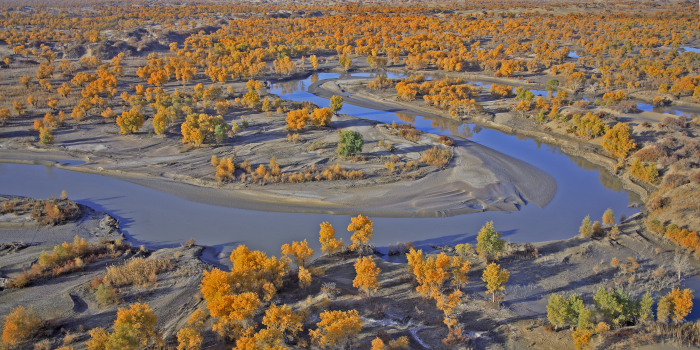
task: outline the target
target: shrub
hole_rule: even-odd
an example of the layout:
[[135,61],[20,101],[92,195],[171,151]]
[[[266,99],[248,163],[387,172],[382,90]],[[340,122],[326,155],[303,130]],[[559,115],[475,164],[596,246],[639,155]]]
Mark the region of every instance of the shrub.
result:
[[100,284],[95,292],[95,296],[98,302],[98,304],[103,306],[115,304],[119,302],[119,298],[116,289],[111,286],[103,284]]
[[157,280],[158,274],[172,269],[172,262],[167,258],[147,258],[137,257],[129,260],[124,265],[116,265],[108,267],[104,280],[105,284],[116,287],[125,286],[134,284],[144,286],[153,285]]
[[340,141],[338,145],[337,152],[339,155],[344,157],[353,156],[361,152],[364,144],[364,140],[362,136],[359,132],[351,130],[343,130],[340,134]]
[[5,317],[5,321],[2,338],[3,342],[10,345],[15,345],[23,342],[31,338],[39,329],[42,323],[41,318],[31,309],[27,309],[23,306],[20,305],[14,309],[10,314]]
[[421,160],[422,162],[441,168],[447,166],[453,157],[453,151],[449,148],[443,148],[435,146],[422,153]]
[[9,288],[21,288],[27,286],[33,280],[50,276],[57,276],[84,268],[86,261],[92,261],[100,258],[108,254],[119,254],[130,246],[121,243],[110,245],[102,243],[93,244],[88,242],[83,238],[76,236],[73,243],[64,242],[60,245],[55,246],[51,253],[43,251],[39,257],[39,261],[33,265],[29,271],[25,271],[11,280],[8,284]]
[[632,175],[633,176],[650,183],[656,182],[659,176],[659,172],[657,168],[656,163],[652,162],[646,164],[638,159],[636,159],[633,164],[630,170]]

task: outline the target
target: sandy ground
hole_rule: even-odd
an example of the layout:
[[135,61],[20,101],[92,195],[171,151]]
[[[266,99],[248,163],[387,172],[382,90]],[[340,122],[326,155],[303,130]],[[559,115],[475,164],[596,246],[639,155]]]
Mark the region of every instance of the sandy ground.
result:
[[[642,232],[641,223],[644,217],[636,216],[620,224],[622,234],[616,239],[603,238],[595,239],[574,238],[535,244],[538,256],[516,254],[519,246],[514,246],[499,263],[512,272],[500,307],[492,303],[480,278],[485,264],[476,256],[468,256],[473,263],[469,284],[462,290],[467,294],[464,303],[458,307],[460,322],[471,339],[470,346],[474,349],[558,349],[571,347],[571,329],[565,329],[553,333],[546,328],[546,304],[550,293],[581,294],[587,303],[592,304],[592,296],[599,287],[623,287],[635,297],[650,291],[657,298],[679,283],[673,261],[676,254],[671,244]],[[78,346],[89,339],[88,330],[94,327],[109,327],[115,318],[117,308],[139,301],[150,303],[159,317],[158,328],[170,344],[175,344],[174,336],[194,310],[205,307],[198,290],[203,271],[213,267],[201,261],[202,246],[163,249],[146,253],[136,251],[116,259],[105,259],[89,264],[84,270],[35,282],[29,288],[0,290],[0,314],[4,314],[17,305],[32,305],[48,322],[34,343],[46,338],[53,347],[61,345],[65,335],[70,334],[76,338],[74,345]],[[315,274],[313,284],[305,289],[299,288],[295,277],[289,277],[275,301],[311,312],[305,326],[312,329],[321,311],[359,309],[365,325],[355,346],[366,349],[380,330],[393,337],[409,336],[412,349],[452,349],[441,342],[448,333],[442,322],[442,315],[433,302],[420,296],[406,264],[374,258],[381,270],[379,291],[368,298],[353,287],[355,255],[324,257],[315,260],[310,267]],[[31,221],[0,217],[0,242],[23,241],[30,244],[25,249],[0,251],[0,272],[3,278],[12,277],[35,262],[40,252],[76,234],[92,239],[121,236],[118,231],[107,232],[99,223],[106,215],[86,208],[84,216],[75,222],[51,227],[33,225]],[[99,306],[89,283],[103,273],[108,265],[121,263],[133,256],[165,257],[173,260],[173,269],[159,275],[155,285],[144,287],[132,286],[120,288],[121,303],[110,306]],[[636,330],[641,337],[617,340],[612,345],[605,334],[594,336],[593,345],[600,349],[614,348],[677,349],[676,343],[651,336],[644,328]],[[640,263],[640,268],[634,272],[609,265],[615,256],[625,264],[630,256]],[[209,331],[204,334],[207,344],[215,349],[232,347]],[[682,284],[699,269],[696,261],[681,267]],[[337,295],[329,297],[321,291],[321,286],[333,282],[338,291]],[[18,221],[24,221],[25,227],[18,227]]]
[[[273,112],[249,114],[245,111],[236,111],[225,115],[228,122],[239,121],[244,113],[251,126],[223,144],[194,148],[183,146],[179,141],[179,130],[171,129],[166,137],[152,136],[148,120],[143,131],[135,135],[119,135],[114,124],[95,116],[80,124],[57,130],[55,144],[49,147],[37,146],[30,128],[31,117],[12,121],[2,129],[5,136],[0,143],[0,162],[35,162],[73,160],[85,163],[68,162],[58,165],[67,169],[114,176],[204,203],[253,209],[297,212],[354,213],[371,213],[384,216],[441,216],[488,210],[515,210],[529,201],[541,206],[548,203],[556,192],[556,183],[548,174],[528,164],[467,140],[456,140],[455,157],[446,170],[424,165],[415,171],[401,174],[389,174],[384,165],[390,157],[399,157],[403,162],[420,159],[420,153],[439,143],[435,135],[423,134],[417,143],[392,134],[388,128],[373,122],[342,115],[334,117],[329,129],[309,128],[301,134],[302,143],[288,142],[284,116]],[[212,154],[222,157],[233,156],[238,160],[250,160],[255,168],[259,164],[267,164],[272,157],[276,157],[283,171],[301,171],[313,164],[323,167],[337,163],[347,169],[366,171],[367,179],[359,181],[328,181],[293,184],[235,182],[220,186],[214,179],[214,170],[209,163]],[[365,139],[364,160],[355,161],[338,158],[335,152],[339,128],[360,131]],[[392,143],[397,150],[389,152],[379,145],[381,141]],[[377,104],[377,109],[386,109],[386,105]]]

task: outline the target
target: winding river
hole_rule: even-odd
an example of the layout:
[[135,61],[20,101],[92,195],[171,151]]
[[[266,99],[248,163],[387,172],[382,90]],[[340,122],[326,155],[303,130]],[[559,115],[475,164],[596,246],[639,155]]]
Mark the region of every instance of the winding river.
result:
[[[207,259],[225,262],[229,251],[238,244],[246,244],[253,249],[260,249],[278,255],[281,244],[294,240],[308,239],[314,248],[319,248],[318,237],[319,222],[328,221],[335,225],[338,234],[348,240],[350,234],[344,230],[350,220],[348,215],[292,213],[256,211],[204,204],[112,177],[70,171],[49,166],[13,164],[0,164],[0,193],[36,197],[47,197],[58,195],[65,188],[73,200],[112,214],[120,220],[123,230],[134,243],[156,248],[178,245],[191,238],[196,238],[198,244],[209,246]],[[430,249],[430,245],[453,244],[474,241],[479,228],[487,221],[493,220],[506,239],[513,242],[526,242],[562,239],[576,235],[583,216],[589,215],[598,220],[606,208],[613,208],[617,215],[630,215],[638,211],[628,207],[630,203],[637,203],[636,197],[623,189],[619,181],[594,165],[582,159],[566,155],[556,147],[473,125],[446,120],[434,120],[417,115],[392,113],[355,106],[346,103],[341,112],[362,118],[384,122],[411,123],[421,130],[432,133],[467,138],[529,163],[552,175],[557,182],[558,190],[553,200],[543,208],[530,203],[516,212],[484,212],[446,217],[424,218],[395,218],[375,217],[375,236],[373,241],[381,250],[399,241],[413,241],[418,247]],[[313,80],[309,78],[272,86],[271,92],[290,100],[311,101],[321,106],[329,106],[328,100],[306,92]],[[312,79],[337,79],[340,75],[333,73],[322,73]],[[355,74],[360,77],[369,75]]]

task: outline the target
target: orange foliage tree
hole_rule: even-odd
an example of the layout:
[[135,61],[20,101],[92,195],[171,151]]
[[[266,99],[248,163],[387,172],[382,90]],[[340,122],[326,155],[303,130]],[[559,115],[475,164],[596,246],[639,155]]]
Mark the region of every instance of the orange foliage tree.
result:
[[350,246],[350,250],[356,251],[361,250],[369,244],[369,242],[373,236],[374,224],[372,220],[365,216],[360,214],[356,217],[351,218],[351,222],[346,229],[349,231],[354,232],[351,238],[352,242]]
[[360,289],[365,295],[371,295],[371,293],[376,292],[379,288],[379,283],[378,276],[381,272],[381,270],[376,264],[372,256],[365,257],[359,257],[355,264],[356,276],[353,282],[353,286]]
[[362,329],[364,324],[357,310],[352,310],[348,311],[326,311],[320,314],[321,319],[317,324],[317,329],[310,331],[311,338],[315,344],[322,348],[342,348],[348,346],[355,339]]
[[338,252],[342,250],[344,246],[344,242],[342,238],[340,239],[335,239],[336,232],[333,226],[328,222],[324,222],[320,224],[319,240],[322,246],[322,251],[327,254],[333,254]]

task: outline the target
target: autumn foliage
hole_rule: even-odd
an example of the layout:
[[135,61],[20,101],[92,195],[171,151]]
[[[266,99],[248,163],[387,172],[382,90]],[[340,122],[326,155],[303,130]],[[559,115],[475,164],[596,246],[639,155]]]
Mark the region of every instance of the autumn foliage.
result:
[[381,270],[376,264],[372,256],[366,257],[359,257],[355,264],[356,277],[353,282],[353,286],[361,290],[366,295],[370,295],[379,289],[379,281],[378,277],[381,272]]
[[350,250],[356,251],[361,250],[369,244],[369,242],[374,235],[374,222],[366,216],[360,214],[356,217],[351,218],[351,223],[348,225],[347,230],[354,233],[351,238],[352,242],[350,246]]

